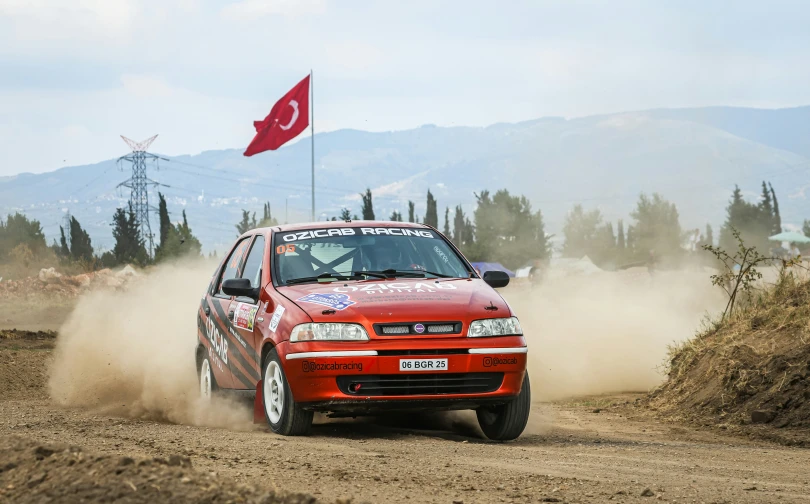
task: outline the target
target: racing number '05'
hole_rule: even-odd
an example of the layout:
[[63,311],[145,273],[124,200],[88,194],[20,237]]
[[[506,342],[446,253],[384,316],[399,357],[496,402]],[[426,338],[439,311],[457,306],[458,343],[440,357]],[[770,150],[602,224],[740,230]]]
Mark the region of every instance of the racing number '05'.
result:
[[494,288],[508,285],[507,273],[489,272],[480,278],[459,251],[435,229],[421,224],[349,221],[280,226],[251,230],[238,239],[215,272],[199,307],[196,359],[202,397],[225,392],[255,394],[254,421],[267,422],[273,431],[285,435],[307,434],[316,410],[334,416],[359,416],[394,411],[475,409],[482,431],[493,440],[517,439],[527,424],[531,402],[529,377],[526,369],[527,347],[518,318]]

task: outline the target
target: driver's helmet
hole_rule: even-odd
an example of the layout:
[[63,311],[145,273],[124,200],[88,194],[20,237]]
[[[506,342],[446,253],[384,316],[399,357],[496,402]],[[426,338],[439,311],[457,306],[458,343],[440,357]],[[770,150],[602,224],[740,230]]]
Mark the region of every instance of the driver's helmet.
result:
[[392,240],[382,239],[374,246],[373,255],[375,262],[374,269],[381,271],[387,269],[403,269],[403,259],[401,250]]

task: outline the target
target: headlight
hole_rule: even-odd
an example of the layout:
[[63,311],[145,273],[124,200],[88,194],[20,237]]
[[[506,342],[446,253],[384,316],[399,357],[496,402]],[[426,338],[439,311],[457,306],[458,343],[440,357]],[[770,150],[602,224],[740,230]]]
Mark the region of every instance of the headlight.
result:
[[471,323],[468,329],[467,337],[483,337],[509,335],[522,335],[523,333],[517,317],[511,317],[509,318],[499,318],[476,320]]
[[292,331],[290,337],[290,342],[313,341],[365,341],[370,340],[366,331],[361,325],[356,324],[334,323],[306,323],[295,326]]

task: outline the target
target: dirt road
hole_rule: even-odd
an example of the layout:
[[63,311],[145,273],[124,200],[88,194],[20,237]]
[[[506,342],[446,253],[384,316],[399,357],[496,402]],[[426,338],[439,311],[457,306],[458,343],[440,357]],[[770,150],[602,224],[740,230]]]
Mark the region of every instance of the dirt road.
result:
[[46,342],[5,342],[0,349],[3,372],[0,394],[0,436],[17,435],[43,442],[68,443],[100,454],[155,457],[188,456],[196,469],[237,481],[311,494],[326,502],[349,498],[356,502],[606,502],[644,502],[658,499],[670,502],[807,502],[810,495],[810,450],[784,447],[699,431],[679,425],[658,423],[631,404],[637,395],[591,397],[553,403],[534,403],[530,428],[518,441],[504,444],[488,442],[476,437],[470,417],[462,415],[397,420],[399,425],[361,421],[324,421],[316,424],[310,437],[285,439],[259,427],[245,431],[176,425],[55,407],[43,388],[44,366],[50,355]]

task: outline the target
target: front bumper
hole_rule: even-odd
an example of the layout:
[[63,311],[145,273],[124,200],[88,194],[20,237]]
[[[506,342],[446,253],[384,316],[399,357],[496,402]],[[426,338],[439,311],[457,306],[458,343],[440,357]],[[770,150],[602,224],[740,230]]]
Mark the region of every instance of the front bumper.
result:
[[[416,341],[412,340],[388,341],[374,340],[358,344],[315,342],[281,344],[278,348],[295,401],[308,409],[338,412],[365,412],[416,409],[470,409],[480,405],[506,402],[519,394],[526,369],[527,351],[524,338],[520,336],[477,338],[455,338],[443,340]],[[447,368],[438,372],[414,372],[400,371],[400,359],[447,359]],[[364,384],[353,392],[349,383]],[[380,387],[379,383],[388,383],[388,388]],[[386,395],[385,390],[390,391],[393,395]]]

